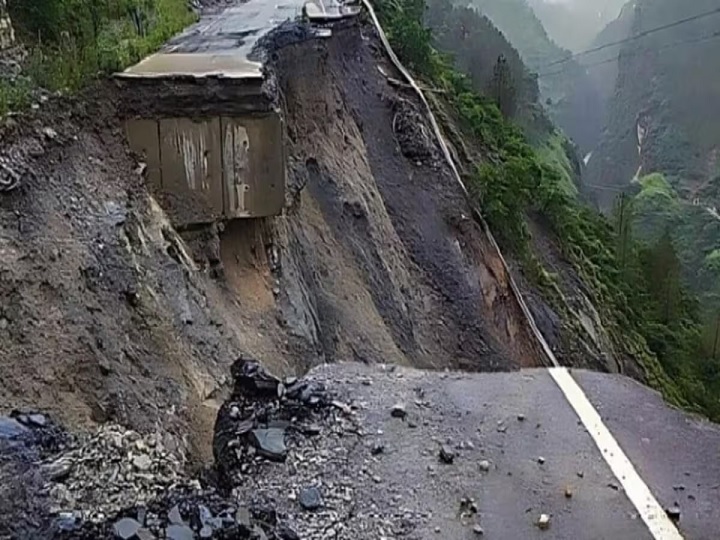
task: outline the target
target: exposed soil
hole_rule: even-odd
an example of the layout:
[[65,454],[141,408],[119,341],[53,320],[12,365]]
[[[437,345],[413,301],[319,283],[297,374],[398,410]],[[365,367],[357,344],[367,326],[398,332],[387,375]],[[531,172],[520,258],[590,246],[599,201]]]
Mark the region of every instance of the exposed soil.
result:
[[27,406],[56,414],[59,420],[74,427],[112,420],[146,432],[159,424],[173,433],[187,433],[183,423],[191,420],[198,440],[207,432],[229,363],[242,352],[253,355],[274,371],[297,374],[322,361],[393,362],[424,367],[502,370],[542,363],[507,286],[506,277],[443,162],[415,100],[387,84],[378,67],[392,74],[369,27],[354,26],[336,30],[332,39],[308,41],[280,49],[271,67],[277,77],[286,119],[290,160],[289,207],[285,215],[272,220],[241,221],[178,234],[143,185],[136,162],[126,149],[114,104],[117,100],[115,85],[102,85],[74,102],[50,103],[24,122],[7,121],[1,141],[21,186],[0,197],[0,331],[2,338],[0,409]]
[[314,312],[305,310],[304,319],[313,321],[327,361],[354,359],[366,362],[386,361],[428,367],[460,367],[471,370],[503,370],[543,363],[509,288],[502,266],[472,216],[460,189],[441,158],[430,128],[412,94],[405,94],[390,86],[380,70],[396,77],[369,26],[335,29],[331,39],[294,45],[281,50],[271,68],[277,75],[287,122],[291,165],[290,187],[304,186],[298,200],[278,226],[283,251],[283,282],[289,304],[297,308],[298,286],[311,295]]
[[252,356],[277,375],[299,375],[322,362],[394,363],[426,368],[498,371],[543,365],[543,359],[512,295],[506,273],[445,164],[415,96],[388,84],[382,72],[397,76],[384,57],[372,28],[356,23],[333,29],[333,38],[299,41],[278,36],[270,67],[286,121],[289,176],[287,210],[278,218],[217,223],[178,231],[167,217],[166,200],[149,192],[123,140],[116,84],[101,84],[76,100],[52,101],[22,121],[7,120],[0,136],[0,154],[14,189],[0,193],[0,411],[23,407],[44,412],[72,431],[112,421],[144,434],[159,433],[166,445],[190,454],[190,465],[210,461],[215,417],[227,393],[231,362],[242,355]]

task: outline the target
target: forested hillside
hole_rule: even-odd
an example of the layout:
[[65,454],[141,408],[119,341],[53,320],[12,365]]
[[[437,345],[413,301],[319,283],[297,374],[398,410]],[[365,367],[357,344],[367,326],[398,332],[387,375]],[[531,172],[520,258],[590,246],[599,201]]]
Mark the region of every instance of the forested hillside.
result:
[[13,60],[21,62],[22,72],[0,78],[0,113],[27,106],[34,100],[33,89],[39,87],[51,91],[72,92],[95,77],[118,70],[140,59],[190,23],[195,17],[184,0],[7,0],[8,9],[23,50],[15,52]]
[[618,60],[601,66],[604,72],[595,72],[596,79],[612,78],[615,83],[607,105],[606,130],[588,166],[586,181],[595,200],[608,212],[617,202],[618,190],[626,191],[635,238],[650,244],[667,235],[676,252],[678,278],[698,297],[697,317],[702,323],[702,336],[714,358],[718,356],[718,315],[720,311],[720,273],[717,262],[720,251],[720,218],[716,210],[720,203],[720,124],[716,121],[720,114],[720,0],[699,0],[690,6],[669,0],[642,1],[626,8],[621,18],[608,28],[600,39],[607,43],[625,40],[621,46],[614,47]]
[[[405,0],[399,3],[381,3],[383,20],[399,53],[428,84],[441,92],[468,138],[467,145],[481,149],[466,179],[493,229],[499,236],[504,248],[522,262],[524,277],[535,284],[572,331],[585,343],[592,340],[583,326],[577,300],[586,294],[598,311],[602,326],[609,334],[614,352],[625,371],[639,365],[643,377],[673,401],[720,419],[720,356],[713,333],[703,323],[698,303],[683,285],[678,255],[667,234],[642,243],[634,233],[636,205],[627,197],[609,220],[578,202],[576,196],[563,188],[561,168],[542,159],[540,151],[532,149],[523,135],[507,123],[518,112],[511,110],[504,120],[497,111],[501,101],[491,91],[498,86],[486,84],[498,53],[514,58],[482,18],[474,19],[462,8],[445,16],[432,33],[424,28],[425,8],[423,0]],[[463,38],[483,29],[489,35],[476,50]],[[435,49],[445,48],[457,64],[451,67]],[[509,70],[527,84],[526,72],[515,65]],[[449,34],[460,25],[461,37]],[[465,68],[471,77],[467,78],[457,72]],[[439,7],[430,1],[430,14]],[[556,249],[560,259],[550,256]],[[476,66],[485,63],[484,71]],[[579,280],[570,278],[576,272]]]
[[583,156],[594,143],[585,136],[588,131],[600,131],[602,120],[596,105],[597,98],[594,94],[594,87],[582,66],[571,58],[570,51],[559,47],[548,35],[539,19],[525,0],[472,0],[470,4],[488,17],[518,51],[528,68],[539,75],[539,87],[544,107],[548,110],[553,120],[578,146]]
[[[720,102],[717,98],[720,91],[720,37],[719,33],[720,13],[695,20],[647,35],[642,33],[689,17],[720,10],[720,0],[697,0],[689,12],[686,4],[668,0],[654,2],[646,1],[638,2],[634,10],[628,37],[632,38],[624,44],[619,54],[617,81],[605,123],[607,131],[589,168],[588,177],[591,183],[616,187],[627,185],[641,166],[644,174],[661,171],[682,197],[690,199],[700,195],[715,205],[720,201],[712,200],[712,183],[719,173],[718,152]],[[601,202],[606,208],[611,201],[599,194]],[[644,132],[643,141],[638,141],[638,128]]]

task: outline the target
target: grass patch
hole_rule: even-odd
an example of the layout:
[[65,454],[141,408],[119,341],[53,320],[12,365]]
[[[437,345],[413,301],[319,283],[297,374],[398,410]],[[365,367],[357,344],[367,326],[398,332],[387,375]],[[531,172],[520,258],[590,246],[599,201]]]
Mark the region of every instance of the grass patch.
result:
[[91,81],[127,67],[157,49],[172,36],[193,22],[196,17],[185,0],[32,0],[8,0],[8,7],[17,34],[29,53],[23,68],[28,82],[5,84],[0,88],[0,112],[22,109],[30,103],[30,90],[34,87],[41,87],[51,91],[75,92]]

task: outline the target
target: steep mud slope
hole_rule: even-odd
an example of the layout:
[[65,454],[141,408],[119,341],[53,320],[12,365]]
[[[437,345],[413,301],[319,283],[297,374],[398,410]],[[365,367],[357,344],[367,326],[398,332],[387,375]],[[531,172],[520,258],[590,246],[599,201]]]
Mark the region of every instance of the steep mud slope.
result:
[[473,370],[494,370],[539,364],[543,361],[512,293],[500,261],[472,216],[459,186],[442,160],[431,131],[411,92],[399,91],[388,83],[387,76],[397,77],[369,27],[352,26],[334,30],[332,39],[283,48],[272,68],[277,75],[287,122],[292,186],[303,189],[279,226],[283,246],[282,277],[285,312],[290,320],[312,321],[308,328],[317,338],[328,361],[352,358],[367,362],[388,361],[427,367],[460,367]]
[[172,227],[161,208],[145,190],[136,163],[127,152],[113,106],[117,99],[110,88],[95,88],[87,106],[81,102],[46,105],[44,110],[19,124],[9,119],[2,134],[4,171],[20,181],[17,190],[0,194],[0,379],[0,410],[28,407],[52,413],[71,428],[111,420],[142,430],[183,433],[206,444],[215,414],[212,398],[221,386],[230,362],[244,349],[273,360],[280,356],[268,352],[283,340],[259,334],[257,327],[243,326],[244,318],[227,298],[222,285],[209,279],[209,272],[191,259],[190,249]]
[[286,117],[290,166],[288,209],[281,218],[220,223],[205,230],[176,231],[142,181],[137,162],[128,153],[114,106],[118,99],[111,87],[95,89],[89,102],[47,106],[20,125],[9,120],[2,137],[6,174],[20,185],[0,197],[0,378],[0,409],[29,407],[51,412],[72,428],[112,420],[146,431],[159,430],[192,434],[204,447],[229,363],[242,353],[256,357],[275,372],[293,374],[325,361],[395,362],[424,367],[500,370],[539,365],[543,362],[510,289],[503,267],[480,230],[444,162],[413,97],[389,85],[380,70],[393,74],[370,30],[356,26],[335,30],[332,39],[308,41],[280,49],[273,63]]

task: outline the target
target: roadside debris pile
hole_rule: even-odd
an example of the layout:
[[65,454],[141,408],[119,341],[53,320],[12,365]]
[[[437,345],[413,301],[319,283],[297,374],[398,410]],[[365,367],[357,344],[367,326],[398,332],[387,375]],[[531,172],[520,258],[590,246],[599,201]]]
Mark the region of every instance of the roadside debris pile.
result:
[[302,540],[399,538],[410,534],[430,516],[396,504],[379,504],[372,494],[381,489],[383,480],[373,469],[381,459],[383,450],[377,439],[378,433],[368,433],[363,426],[363,403],[348,400],[350,388],[331,378],[323,378],[322,372],[314,371],[307,378],[279,380],[269,375],[253,360],[239,359],[233,367],[234,393],[219,412],[215,438],[215,454],[220,477],[228,480],[225,490],[231,488],[233,499],[260,501],[273,507],[285,517],[289,526]]
[[153,435],[143,437],[139,434],[116,425],[105,425],[89,437],[81,439],[75,447],[42,464],[41,471],[49,481],[46,486],[52,503],[51,510],[61,516],[66,526],[70,526],[70,521],[101,521],[132,505],[144,504],[187,481],[184,476],[185,460],[181,453],[171,451],[164,446],[162,437]]
[[320,429],[313,421],[313,416],[334,403],[324,385],[313,381],[290,378],[281,380],[267,373],[256,361],[241,357],[231,367],[234,384],[232,396],[221,408],[218,414],[213,445],[214,455],[220,478],[228,489],[243,480],[237,476],[249,474],[257,469],[257,464],[265,460],[284,462],[288,455],[288,439],[294,440],[303,435],[318,435]]
[[14,411],[8,416],[0,416],[0,539],[45,538],[51,520],[47,493],[44,488],[45,480],[38,469],[38,464],[72,445],[73,439],[45,415],[33,412]]
[[137,505],[121,512],[113,518],[102,523],[86,523],[83,527],[55,535],[56,539],[93,540],[102,539],[143,540],[165,539],[172,540],[215,539],[228,540],[300,540],[293,530],[285,524],[270,505],[257,504],[239,505],[219,495],[212,490],[201,490],[183,489],[144,505]]

